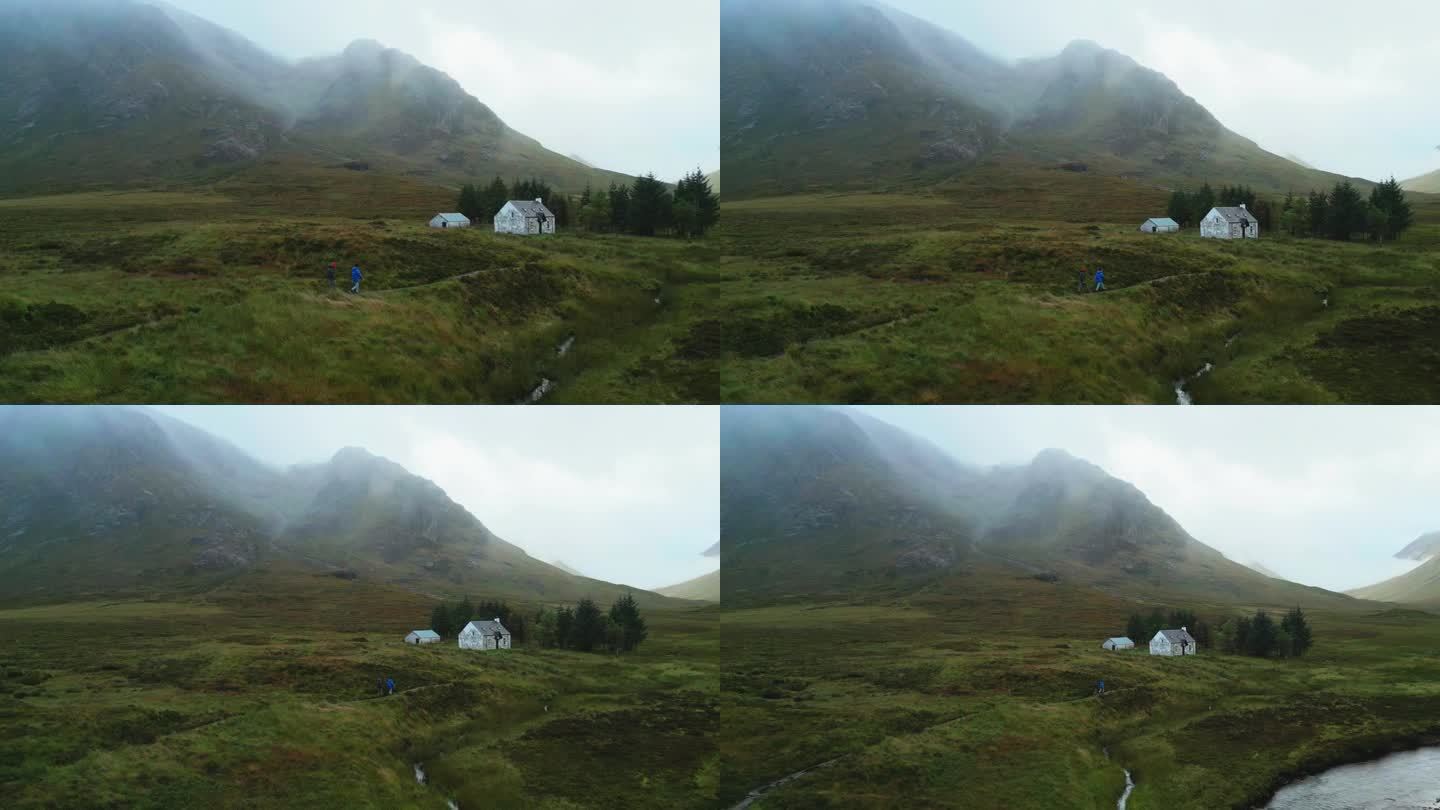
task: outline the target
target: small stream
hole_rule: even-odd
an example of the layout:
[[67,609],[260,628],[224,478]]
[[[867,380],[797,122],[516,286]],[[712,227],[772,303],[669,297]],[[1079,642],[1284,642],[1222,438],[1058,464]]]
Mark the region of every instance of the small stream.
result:
[[1188,387],[1195,381],[1212,371],[1215,367],[1212,363],[1206,362],[1203,367],[1191,376],[1178,380],[1174,384],[1177,404],[1183,406],[1193,405],[1193,400]]
[[[537,404],[552,392],[557,386],[557,382],[547,377],[542,377],[540,382],[525,398],[521,400],[519,404]],[[574,348],[577,339],[575,335],[570,335],[556,347],[556,358],[563,358]]]
[[[428,785],[428,778],[421,763],[417,762],[412,763],[414,771],[415,778],[418,784],[424,785]],[[458,805],[454,800],[446,798],[446,802],[449,810],[459,810]]]
[[1440,810],[1440,747],[1429,747],[1389,755],[1373,761],[1340,766],[1293,783],[1279,790],[1266,806],[1266,810],[1407,810]]
[[1128,769],[1124,769],[1126,785],[1124,790],[1117,802],[1117,810],[1126,810],[1128,799],[1136,786]]
[[840,757],[792,773],[765,785],[751,790],[742,801],[732,806],[729,810],[745,810],[767,793],[775,789],[810,773],[830,766],[840,761]]

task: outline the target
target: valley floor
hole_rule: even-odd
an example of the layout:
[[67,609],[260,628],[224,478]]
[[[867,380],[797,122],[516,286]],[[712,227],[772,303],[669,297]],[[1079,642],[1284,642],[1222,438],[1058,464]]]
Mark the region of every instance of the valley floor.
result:
[[[421,647],[403,645],[402,635],[427,617],[432,601],[411,593],[299,573],[287,578],[245,577],[202,597],[63,604],[0,610],[5,655],[0,664],[0,789],[10,807],[443,807],[452,799],[462,808],[701,808],[714,806],[720,773],[716,747],[717,617],[713,610],[647,612],[651,637],[636,654],[620,656],[522,648],[500,654],[462,651],[447,643]],[[397,695],[377,698],[376,678],[394,677]],[[412,771],[418,762],[429,779],[421,786]]]
[[[565,233],[541,240],[498,236],[484,228],[443,232],[425,227],[433,213],[453,206],[452,192],[395,179],[341,170],[297,169],[283,174],[250,173],[205,187],[0,199],[0,399],[13,402],[510,403],[525,400],[548,379],[545,402],[715,402],[719,397],[715,364],[685,349],[690,326],[710,316],[717,250],[706,241]],[[360,263],[364,276],[361,296],[346,294],[351,264]],[[338,264],[337,290],[325,284],[325,266]]]
[[[1037,403],[1176,403],[1176,384],[1211,363],[1214,370],[1186,384],[1195,403],[1412,403],[1440,400],[1440,207],[1416,194],[1418,224],[1398,243],[1377,246],[1271,235],[1244,243],[1201,240],[1195,230],[1173,236],[1138,233],[1144,218],[1164,215],[1165,191],[1122,180],[1033,170],[1018,175],[999,170],[918,196],[895,193],[812,195],[726,202],[724,270],[740,282],[726,288],[735,317],[706,344],[721,361],[721,394],[724,402]],[[1109,291],[1080,293],[1079,272],[1104,267]]]
[[[853,602],[724,609],[721,634],[728,658],[721,691],[721,744],[726,770],[720,797],[733,806],[755,789],[818,763],[832,763],[760,795],[754,810],[825,807],[892,808],[900,797],[913,806],[981,808],[1113,808],[1125,787],[1124,768],[1134,776],[1129,809],[1256,807],[1288,780],[1335,765],[1436,739],[1440,731],[1440,667],[1432,654],[1440,640],[1440,617],[1416,611],[1361,608],[1349,613],[1312,612],[1316,647],[1303,659],[1265,660],[1207,652],[1187,658],[1150,657],[1144,648],[1118,653],[1100,650],[1101,641],[1122,631],[1127,614],[1143,607],[1098,593],[1016,576],[955,577],[912,597]],[[1223,608],[1194,606],[1202,618],[1229,615]],[[1103,678],[1109,693],[1096,699],[1093,686]]]

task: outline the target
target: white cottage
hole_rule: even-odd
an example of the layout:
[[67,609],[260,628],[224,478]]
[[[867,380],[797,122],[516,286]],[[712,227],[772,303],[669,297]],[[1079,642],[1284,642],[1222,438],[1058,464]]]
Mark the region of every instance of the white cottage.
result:
[[507,202],[494,217],[494,229],[496,233],[504,233],[524,235],[547,234],[555,234],[555,216],[544,204],[542,198],[531,201],[512,200]]
[[509,649],[511,645],[511,634],[501,623],[498,617],[491,621],[479,620],[469,622],[462,630],[458,637],[458,646],[463,649],[478,649],[482,650],[501,649]]
[[1102,648],[1106,650],[1116,650],[1131,649],[1135,646],[1133,641],[1127,637],[1112,637],[1103,642]]
[[446,229],[453,228],[470,228],[472,223],[470,219],[459,213],[439,213],[429,223],[429,227]]
[[1232,239],[1258,238],[1260,234],[1259,222],[1244,204],[1237,207],[1215,207],[1201,220],[1200,229],[1202,238]]
[[429,629],[413,631],[406,635],[405,642],[409,644],[426,644],[439,642],[442,638],[434,631]]
[[1170,218],[1152,218],[1146,220],[1142,225],[1139,230],[1145,233],[1173,233],[1181,231],[1180,225],[1174,220]]
[[1198,653],[1198,644],[1185,627],[1178,629],[1170,629],[1160,630],[1150,642],[1150,654],[1168,656],[1193,655]]

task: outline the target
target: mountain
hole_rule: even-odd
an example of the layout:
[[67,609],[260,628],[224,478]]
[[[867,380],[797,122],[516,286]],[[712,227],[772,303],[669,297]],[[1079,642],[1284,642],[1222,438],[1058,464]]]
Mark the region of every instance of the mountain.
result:
[[717,170],[706,175],[706,178],[710,183],[712,189],[717,195],[721,194],[721,170]]
[[1406,191],[1440,194],[1440,169],[1421,176],[1404,181],[1400,184]]
[[832,408],[787,407],[726,407],[722,412],[722,533],[725,601],[750,602],[924,588],[944,577],[998,571],[1087,586],[1130,597],[1175,598],[1231,603],[1346,602],[1342,595],[1266,577],[1231,561],[1194,538],[1134,486],[1060,450],[1046,450],[1025,466],[985,468],[965,464],[926,440],[859,412]]
[[1055,57],[1010,63],[991,56],[955,33],[873,0],[721,0],[721,70],[722,157],[733,197],[841,189],[931,185],[995,161],[1120,176],[1149,183],[1244,183],[1269,192],[1327,187],[1339,179],[1270,153],[1229,130],[1165,76],[1090,41],[1076,41]]
[[717,570],[696,578],[674,585],[656,589],[656,593],[674,598],[718,602],[721,598],[721,572]]
[[701,556],[712,557],[720,557],[720,544],[717,542],[703,552]]
[[0,10],[0,68],[6,77],[0,96],[0,193],[101,185],[126,185],[210,179],[274,161],[412,176],[444,182],[499,176],[537,176],[564,190],[625,179],[555,153],[513,129],[447,75],[371,40],[356,41],[339,55],[291,63],[274,56],[235,33],[167,5],[134,0],[9,0]]
[[296,568],[348,578],[361,578],[426,592],[566,602],[586,595],[605,600],[634,589],[643,600],[656,598],[635,589],[574,575],[535,559],[499,537],[434,484],[360,448],[345,448],[325,463],[280,470],[269,467],[219,439],[157,412],[126,408],[0,407],[0,549],[0,592],[7,601],[33,601],[90,594],[207,589],[237,574],[274,567]]
[[1440,530],[1421,535],[1394,555],[1397,559],[1402,559],[1422,561],[1433,557],[1440,549]]

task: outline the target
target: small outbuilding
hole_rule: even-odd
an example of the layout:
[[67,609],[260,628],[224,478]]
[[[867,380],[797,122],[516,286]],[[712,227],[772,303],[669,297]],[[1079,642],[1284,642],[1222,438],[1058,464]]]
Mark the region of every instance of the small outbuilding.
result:
[[492,620],[478,620],[469,622],[461,631],[458,637],[458,646],[463,649],[476,649],[483,650],[506,649],[511,648],[511,634],[501,623],[499,617]]
[[1236,239],[1259,238],[1260,228],[1258,220],[1248,209],[1244,203],[1236,207],[1215,207],[1200,221],[1201,238]]
[[1193,655],[1198,653],[1198,645],[1194,638],[1189,634],[1186,626],[1178,629],[1165,629],[1158,632],[1150,642],[1150,654],[1168,656]]
[[542,199],[538,198],[533,201],[512,200],[507,202],[494,217],[494,229],[496,233],[503,233],[523,235],[554,234],[556,225],[554,214],[545,206]]
[[430,228],[439,228],[443,229],[458,228],[469,228],[472,224],[471,220],[462,214],[458,213],[439,213],[429,223]]
[[442,639],[435,631],[428,629],[411,631],[405,638],[405,642],[411,644],[425,644],[438,642]]
[[1175,233],[1180,231],[1180,226],[1175,220],[1168,218],[1152,218],[1147,220],[1142,225],[1139,230],[1145,233]]
[[1116,650],[1133,649],[1135,645],[1133,641],[1127,637],[1112,637],[1103,642],[1102,648],[1106,650]]

